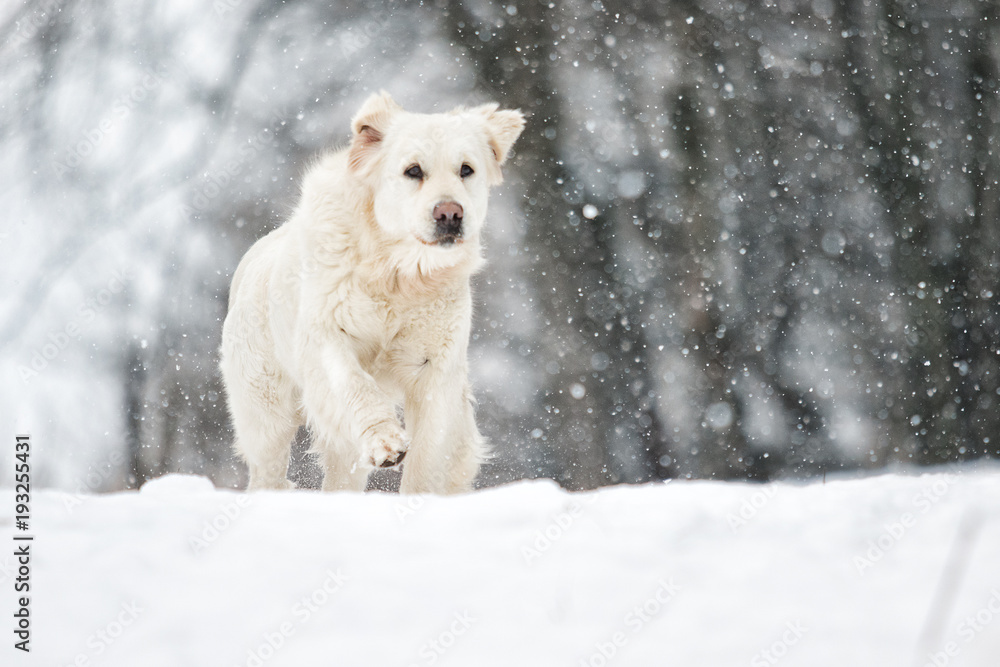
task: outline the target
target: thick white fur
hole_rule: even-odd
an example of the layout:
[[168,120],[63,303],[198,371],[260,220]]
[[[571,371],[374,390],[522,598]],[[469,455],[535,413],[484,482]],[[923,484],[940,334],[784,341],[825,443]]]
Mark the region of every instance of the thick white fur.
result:
[[[489,186],[501,181],[500,167],[524,125],[522,114],[488,105],[433,115],[405,112],[384,92],[370,97],[352,121],[352,145],[322,158],[305,176],[300,201],[290,221],[258,241],[243,258],[234,276],[223,334],[221,366],[236,434],[235,448],[249,465],[249,489],[292,487],[286,478],[290,445],[298,426],[308,423],[324,474],[323,490],[363,489],[373,467],[391,465],[405,453],[400,491],[450,493],[470,489],[487,450],[474,421],[474,404],[467,378],[467,350],[471,318],[470,277],[481,265],[480,235],[485,219]],[[464,208],[462,241],[447,246],[434,243],[433,206],[442,201],[455,201]],[[420,181],[403,174],[414,163],[426,173]],[[461,165],[468,164],[475,173],[462,178]],[[405,432],[397,413],[403,407]]]

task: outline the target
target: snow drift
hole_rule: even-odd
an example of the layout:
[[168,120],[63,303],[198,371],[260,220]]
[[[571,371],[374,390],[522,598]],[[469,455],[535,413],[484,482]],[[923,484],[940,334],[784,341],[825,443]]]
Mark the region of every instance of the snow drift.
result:
[[[41,491],[33,499],[31,583],[32,634],[30,655],[5,646],[3,664],[241,667],[391,665],[556,665],[600,667],[606,665],[920,665],[996,665],[1000,647],[1000,471],[978,471],[812,483],[756,485],[682,481],[571,494],[546,481],[522,482],[454,498],[298,491],[248,494],[215,488],[204,478],[174,475],[151,481],[141,491],[94,496]],[[2,583],[5,618],[10,622],[15,562],[4,548]],[[11,503],[4,503],[1,525],[11,533]]]

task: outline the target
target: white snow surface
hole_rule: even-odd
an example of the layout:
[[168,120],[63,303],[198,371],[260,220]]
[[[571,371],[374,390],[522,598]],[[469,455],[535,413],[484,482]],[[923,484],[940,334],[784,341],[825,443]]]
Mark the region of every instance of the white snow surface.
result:
[[[247,493],[216,489],[204,478],[176,474],[148,482],[141,491],[87,496],[40,490],[31,499],[31,653],[11,649],[11,628],[4,627],[3,665],[180,667],[514,665],[611,665],[996,666],[1000,662],[1000,472],[995,470],[914,475],[895,474],[822,483],[758,485],[699,481],[611,487],[588,493],[568,493],[549,481],[526,481],[455,497],[296,491]],[[3,616],[12,627],[14,562],[6,546],[0,559]],[[0,508],[1,537],[11,542],[13,501]]]

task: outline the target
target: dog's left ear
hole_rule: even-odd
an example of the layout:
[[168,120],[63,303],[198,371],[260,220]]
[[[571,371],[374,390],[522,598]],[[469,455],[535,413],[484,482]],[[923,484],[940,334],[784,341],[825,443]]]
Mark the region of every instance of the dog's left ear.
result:
[[514,143],[521,133],[525,124],[524,115],[518,110],[500,110],[495,102],[470,109],[470,112],[479,114],[484,117],[490,137],[490,146],[497,161],[498,165],[503,165]]
[[352,129],[353,135],[349,155],[349,164],[352,170],[359,171],[370,162],[371,158],[377,151],[383,139],[385,131],[393,116],[403,110],[386,91],[371,95],[365,102],[352,120]]

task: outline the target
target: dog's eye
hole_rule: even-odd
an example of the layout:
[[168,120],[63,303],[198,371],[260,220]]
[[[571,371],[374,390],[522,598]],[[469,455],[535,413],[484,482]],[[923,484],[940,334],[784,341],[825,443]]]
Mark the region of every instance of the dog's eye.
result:
[[474,173],[474,171],[471,166],[467,164],[462,164],[460,171],[460,176],[463,178],[470,176]]
[[404,175],[410,178],[417,179],[423,179],[424,173],[419,165],[413,165],[404,171]]

